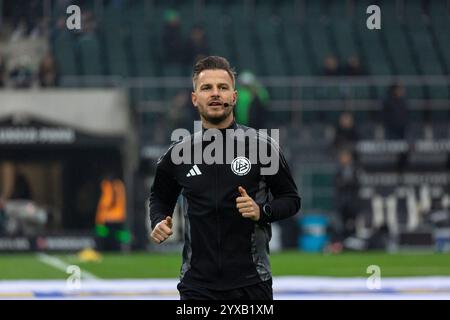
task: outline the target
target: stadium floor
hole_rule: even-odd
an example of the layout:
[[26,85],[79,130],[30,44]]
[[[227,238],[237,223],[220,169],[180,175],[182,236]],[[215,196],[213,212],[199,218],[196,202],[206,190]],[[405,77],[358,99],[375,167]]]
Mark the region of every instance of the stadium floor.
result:
[[[397,300],[430,299],[435,300],[442,299],[446,300],[450,299],[450,277],[413,277],[381,279],[380,289],[368,289],[365,278],[342,278],[287,276],[274,278],[274,299],[279,300],[349,300],[363,300],[392,299]],[[69,286],[65,280],[12,280],[0,281],[0,299],[52,299],[113,300],[118,299],[123,300],[127,299],[140,300],[178,300],[179,296],[176,290],[177,279],[138,279],[94,280],[82,280],[78,287]]]
[[[272,266],[274,273],[274,298],[284,300],[343,299],[443,299],[450,300],[450,255],[430,252],[407,252],[399,254],[375,253],[344,254],[336,255],[310,254],[293,251],[272,254]],[[143,252],[130,254],[105,254],[97,261],[83,261],[79,255],[17,254],[0,254],[0,299],[138,299],[175,299],[179,299],[176,287],[181,259],[179,253],[163,254],[151,254]],[[370,290],[368,286],[377,284],[368,270],[375,266],[380,267],[380,277],[379,288]],[[69,271],[74,267],[78,268],[79,280],[75,281],[73,270]]]

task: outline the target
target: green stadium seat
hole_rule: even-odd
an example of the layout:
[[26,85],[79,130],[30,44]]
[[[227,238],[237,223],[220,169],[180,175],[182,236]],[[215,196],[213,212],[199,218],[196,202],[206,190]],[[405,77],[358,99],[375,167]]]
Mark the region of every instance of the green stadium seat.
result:
[[292,75],[296,75],[303,76],[312,75],[314,71],[313,67],[309,61],[307,54],[307,50],[304,44],[303,39],[305,31],[297,24],[285,24],[284,27],[283,34],[285,38],[284,41],[286,45],[287,53],[291,63],[290,64],[292,68],[290,71]]
[[350,97],[354,99],[370,99],[371,95],[371,90],[369,86],[356,86],[351,89],[349,96]]
[[434,99],[450,99],[450,86],[442,85],[431,85],[433,86],[428,86],[428,88],[429,98]]
[[387,54],[383,48],[381,34],[379,30],[368,30],[366,24],[367,15],[366,10],[368,6],[373,3],[366,1],[357,1],[355,4],[356,11],[355,12],[355,27],[362,46],[362,50],[363,58],[365,58],[367,67],[371,75],[388,75],[393,73],[389,64]]
[[311,22],[315,21],[319,21],[320,18],[323,14],[321,1],[320,1],[309,0],[305,2],[306,6],[306,13],[305,18]]
[[53,46],[53,50],[61,72],[64,75],[75,75],[79,74],[79,70],[77,68],[74,46],[75,40],[71,33],[67,32],[60,32],[54,39]]
[[358,55],[358,49],[355,40],[354,36],[354,32],[352,24],[349,20],[345,20],[340,17],[339,16],[338,20],[333,20],[331,30],[335,40],[341,63],[341,64],[345,64],[350,56],[357,54]]
[[216,55],[232,58],[232,52],[234,46],[230,43],[231,39],[229,35],[229,30],[226,17],[222,14],[222,10],[219,6],[211,5],[207,5],[204,9],[205,14],[204,15],[205,20],[204,25],[207,31],[206,34],[211,52],[211,54]]
[[419,61],[423,74],[434,75],[440,75],[444,73],[444,72],[436,51],[435,50],[432,39],[430,35],[424,26],[411,27],[411,25],[408,26],[412,29],[411,33],[415,51]]
[[130,74],[128,66],[128,61],[124,43],[125,43],[124,34],[124,30],[118,30],[118,33],[105,32],[107,53],[109,70],[111,75],[118,75],[128,77]]
[[389,50],[389,54],[393,61],[396,70],[396,74],[405,75],[414,75],[419,73],[418,69],[413,60],[412,51],[407,41],[406,35],[404,30],[404,26],[400,20],[400,18],[396,12],[395,2],[389,2],[383,3],[383,23],[384,29],[381,29],[386,40],[387,49]]
[[405,86],[406,90],[406,97],[410,99],[424,99],[426,96],[426,89],[424,86],[418,85],[409,85]]
[[314,187],[320,187],[318,188],[330,186],[334,185],[334,176],[329,174],[317,173],[312,175],[312,183]]
[[82,35],[78,42],[81,58],[83,68],[82,69],[82,75],[103,75],[102,62],[100,48],[100,44],[97,36],[93,34],[86,35]]
[[301,8],[300,6],[296,6],[294,1],[282,1],[275,6],[275,9],[280,18],[284,23],[289,24],[293,24],[297,23],[300,17],[305,12],[300,12]]
[[131,33],[131,51],[133,54],[133,60],[136,61],[136,68],[137,76],[156,76],[156,71],[153,62],[154,58],[150,51],[150,40],[148,36],[144,33]]
[[[436,75],[444,74],[444,69],[438,56],[431,32],[424,20],[424,15],[422,10],[421,1],[416,0],[412,0],[405,3],[405,8],[407,25],[412,41],[414,50],[417,56],[419,65],[423,74]],[[447,43],[448,41],[448,33],[447,35]]]
[[248,69],[252,71],[257,74],[262,74],[261,66],[257,63],[258,61],[256,54],[256,49],[254,43],[254,37],[249,30],[250,26],[249,24],[241,24],[238,22],[233,22],[233,30],[234,42],[238,44],[239,49],[237,53],[237,58],[238,64],[241,69],[243,68]]
[[313,23],[309,23],[307,27],[310,37],[312,54],[315,59],[315,64],[317,69],[316,71],[318,75],[322,74],[322,68],[325,57],[331,54],[336,55],[330,43],[330,39],[327,34],[327,30],[328,26],[317,21]]
[[356,110],[352,112],[354,118],[354,122],[357,124],[364,124],[364,125],[370,120],[369,113],[368,111],[364,110]]
[[329,8],[328,13],[330,17],[331,18],[336,21],[339,20],[345,21],[349,21],[351,17],[350,14],[349,9],[348,2],[336,1],[330,1],[328,2],[328,6]]
[[259,43],[261,47],[261,52],[263,60],[262,62],[265,67],[266,75],[277,76],[285,76],[288,74],[286,65],[285,60],[282,55],[282,49],[280,46],[279,36],[280,34],[280,26],[272,21],[267,21],[261,13],[259,13],[258,21],[256,23],[256,31]]
[[[447,126],[448,130],[450,130],[450,125],[449,127],[450,119],[450,110],[448,109],[442,108],[440,109],[432,109],[430,113],[430,119],[432,123],[438,123],[443,124]],[[447,139],[450,138],[450,131],[446,131],[448,132]]]
[[446,72],[448,74],[450,74],[450,42],[448,36],[450,33],[450,21],[447,4],[445,0],[438,0],[434,1],[430,1],[431,27],[436,37],[438,48],[442,57],[444,61]]

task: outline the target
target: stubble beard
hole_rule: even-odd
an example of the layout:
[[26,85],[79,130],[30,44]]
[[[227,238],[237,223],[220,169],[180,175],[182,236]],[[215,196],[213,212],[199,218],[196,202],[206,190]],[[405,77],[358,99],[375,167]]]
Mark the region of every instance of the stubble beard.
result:
[[225,121],[228,117],[230,113],[225,111],[221,114],[216,116],[209,116],[207,112],[203,112],[201,113],[201,117],[206,121],[214,125],[218,125]]

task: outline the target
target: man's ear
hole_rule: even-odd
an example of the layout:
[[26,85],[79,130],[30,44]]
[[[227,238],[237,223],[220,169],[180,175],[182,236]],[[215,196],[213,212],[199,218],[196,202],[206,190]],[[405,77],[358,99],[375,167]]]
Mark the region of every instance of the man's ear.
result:
[[196,108],[197,106],[197,100],[196,93],[194,92],[191,93],[191,99],[192,103]]
[[237,102],[238,94],[237,90],[235,90],[233,96],[233,104],[234,106]]

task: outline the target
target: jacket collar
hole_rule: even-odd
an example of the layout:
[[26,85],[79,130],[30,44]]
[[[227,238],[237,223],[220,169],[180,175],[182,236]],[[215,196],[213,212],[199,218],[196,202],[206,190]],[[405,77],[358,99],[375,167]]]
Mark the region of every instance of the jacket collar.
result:
[[[232,122],[227,128],[219,129],[217,129],[223,133],[225,133],[225,130],[230,129],[236,129],[238,128],[238,124],[236,122],[234,118]],[[206,128],[205,128],[202,124],[202,131],[203,133],[208,129]]]

